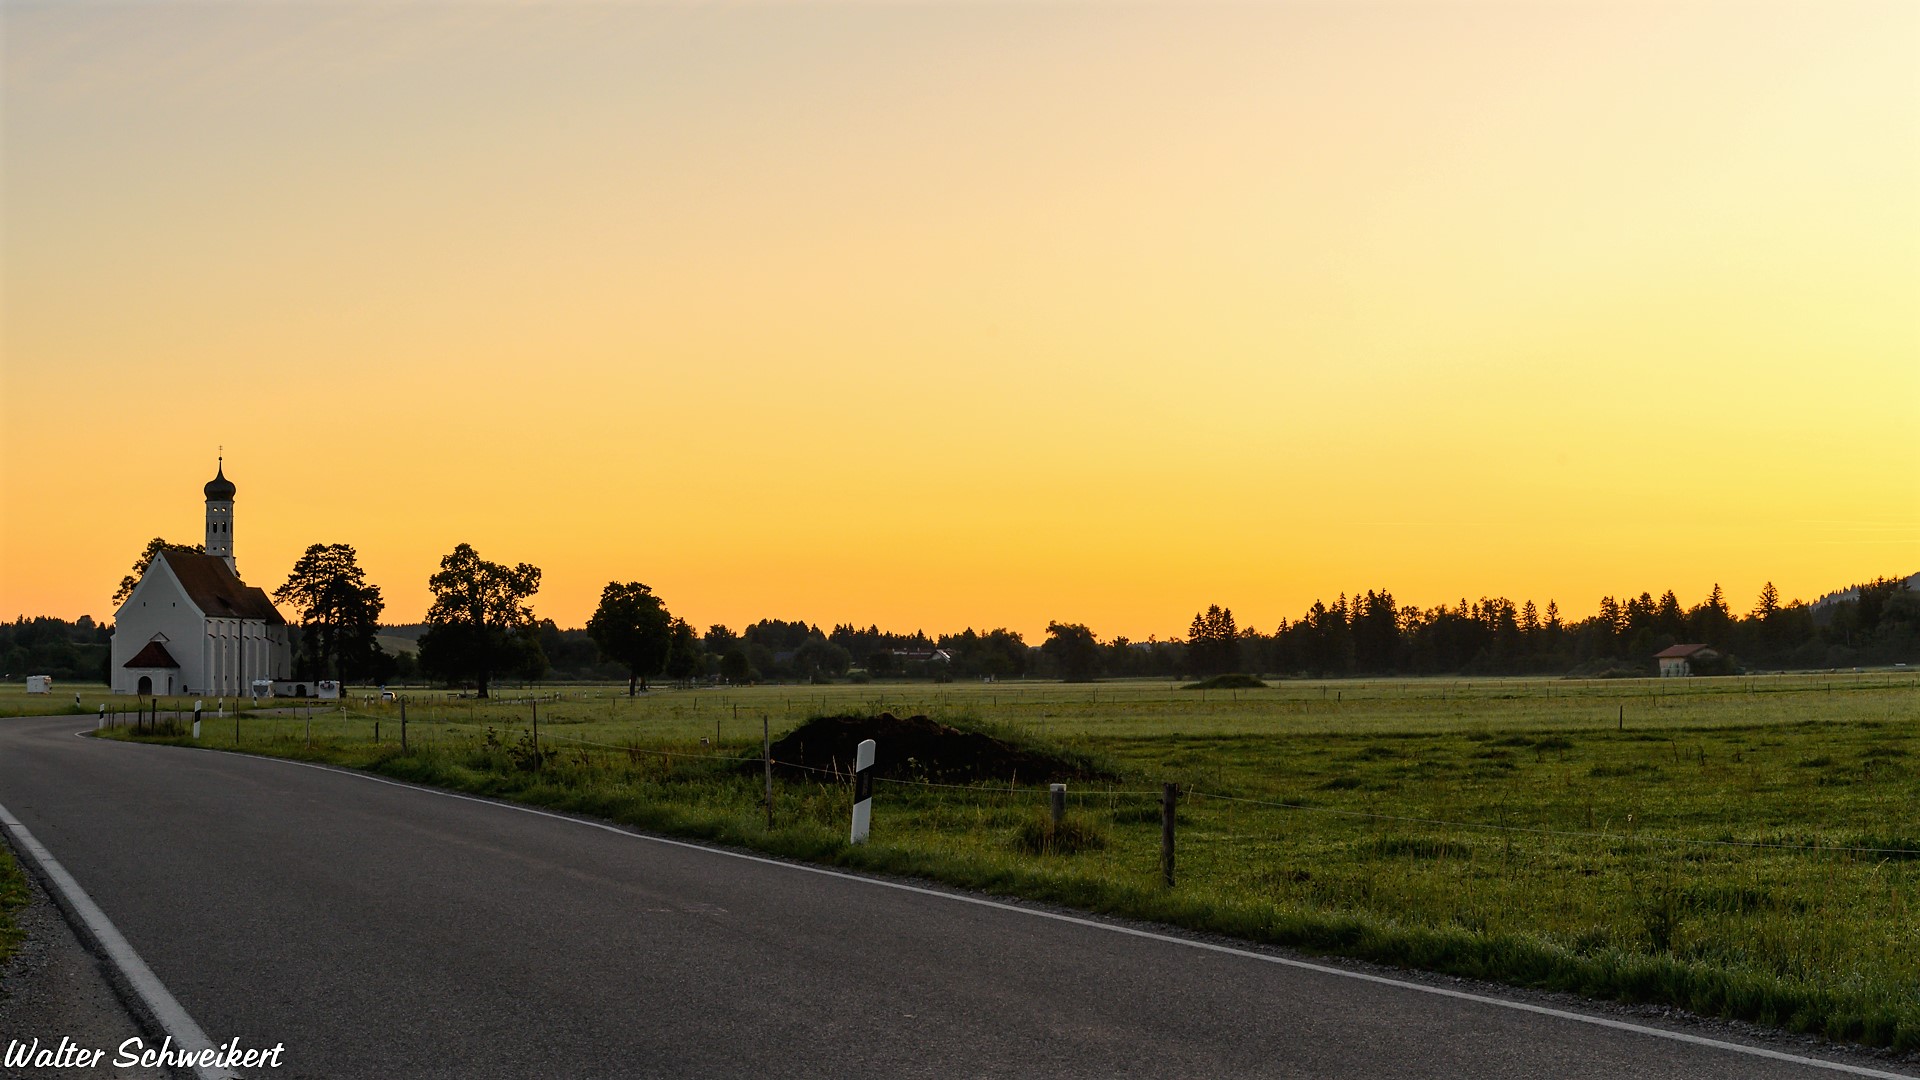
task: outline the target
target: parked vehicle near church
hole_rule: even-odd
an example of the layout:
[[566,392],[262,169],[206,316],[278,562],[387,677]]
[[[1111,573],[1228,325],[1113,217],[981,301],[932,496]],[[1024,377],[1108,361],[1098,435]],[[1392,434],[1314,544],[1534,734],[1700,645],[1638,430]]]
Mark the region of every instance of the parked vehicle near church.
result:
[[338,700],[342,693],[342,684],[336,680],[310,680],[281,679],[272,681],[260,680],[255,683],[256,695],[285,698]]

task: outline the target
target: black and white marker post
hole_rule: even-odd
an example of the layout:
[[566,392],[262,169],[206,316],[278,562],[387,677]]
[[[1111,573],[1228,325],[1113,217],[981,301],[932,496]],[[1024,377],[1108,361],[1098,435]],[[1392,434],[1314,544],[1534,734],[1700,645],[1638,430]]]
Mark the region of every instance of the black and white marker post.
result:
[[859,743],[856,754],[855,787],[852,817],[851,844],[861,844],[867,842],[870,826],[873,767],[875,759],[875,740],[867,739]]

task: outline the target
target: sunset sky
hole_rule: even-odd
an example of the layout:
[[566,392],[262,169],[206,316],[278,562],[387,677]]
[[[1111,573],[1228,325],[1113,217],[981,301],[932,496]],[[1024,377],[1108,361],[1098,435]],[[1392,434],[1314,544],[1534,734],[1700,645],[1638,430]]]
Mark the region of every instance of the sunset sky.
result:
[[936,631],[1006,625],[1038,642],[1049,619],[1087,623],[1103,636],[1178,635],[1212,601],[1265,631],[1324,596],[1384,586],[1419,606],[1497,594],[1590,615],[1601,595],[1673,589],[1690,605],[1719,581],[1741,611],[1769,578],[1787,599],[1920,567],[1920,4],[1487,2],[758,4],[6,3],[4,9],[4,355],[0,368],[0,615],[111,616],[107,597],[150,536],[196,543],[218,446],[238,487],[235,536],[241,574],[271,591],[309,543],[352,543],[397,622],[424,615],[427,577],[455,543],[546,571],[536,613],[579,626],[608,580],[644,580],[696,626],[774,617]]

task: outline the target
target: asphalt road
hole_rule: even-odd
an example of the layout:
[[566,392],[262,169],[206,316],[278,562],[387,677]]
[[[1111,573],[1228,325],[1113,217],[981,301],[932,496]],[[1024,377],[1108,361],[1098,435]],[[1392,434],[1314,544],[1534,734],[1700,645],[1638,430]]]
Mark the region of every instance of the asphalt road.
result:
[[75,738],[85,718],[0,719],[0,801],[61,861],[212,1040],[287,1046],[279,1077],[974,1077],[1832,1077],[1844,1073],[1272,963],[1237,954],[694,848],[316,768],[234,755]]

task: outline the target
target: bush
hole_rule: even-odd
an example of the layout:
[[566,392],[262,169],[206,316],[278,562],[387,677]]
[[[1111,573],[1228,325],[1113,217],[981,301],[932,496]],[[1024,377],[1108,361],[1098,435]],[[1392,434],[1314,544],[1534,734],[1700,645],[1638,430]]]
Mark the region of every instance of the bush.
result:
[[[554,761],[558,755],[558,750],[550,748],[541,748],[536,744],[530,731],[523,730],[522,735],[515,743],[505,746],[506,755],[515,767],[523,771],[539,771]],[[487,733],[488,746],[499,746],[493,731],[490,727]]]

